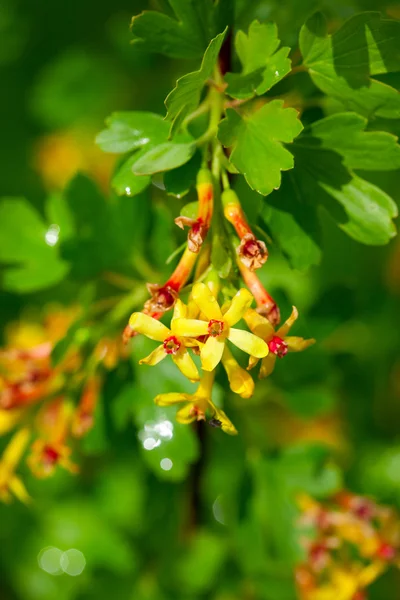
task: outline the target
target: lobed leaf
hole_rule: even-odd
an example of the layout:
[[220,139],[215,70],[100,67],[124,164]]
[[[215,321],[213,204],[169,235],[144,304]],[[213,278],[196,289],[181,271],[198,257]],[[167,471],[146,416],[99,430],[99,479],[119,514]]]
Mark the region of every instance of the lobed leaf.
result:
[[304,128],[299,120],[297,110],[290,108],[283,108],[283,100],[273,100],[265,105],[259,110],[249,115],[241,115],[232,109],[227,109],[227,117],[219,124],[219,138],[223,145],[232,148],[230,159],[233,164],[245,177],[250,187],[264,195],[268,195],[281,184],[281,171],[293,168],[294,164],[292,155],[281,143],[290,143]]
[[280,44],[276,23],[260,23],[254,20],[250,25],[247,35],[242,31],[238,32],[235,39],[235,47],[242,66],[242,74],[229,73],[224,77],[228,85],[226,92],[232,97],[242,99],[249,98],[255,94],[262,95],[271,88],[290,72],[291,62],[288,56],[290,48],[286,47],[279,48]]
[[381,19],[380,13],[368,12],[353,16],[337,31],[332,35],[327,35],[326,20],[318,13],[310,18],[303,27],[300,33],[300,47],[305,65],[316,86],[325,93],[343,102],[346,107],[368,117],[374,115],[394,119],[400,117],[400,94],[392,87],[372,78],[370,76],[400,71],[400,22]]
[[400,168],[400,147],[395,136],[386,132],[374,131],[364,131],[368,123],[366,118],[352,112],[336,114],[318,121],[309,126],[297,143],[312,147],[316,144],[320,147],[337,151],[344,159],[344,163],[348,168],[366,170],[392,170]]
[[396,229],[392,221],[397,215],[397,207],[393,200],[378,187],[356,175],[346,167],[342,158],[339,154],[331,150],[322,148],[316,144],[312,147],[308,146],[303,146],[300,139],[298,144],[293,144],[292,149],[296,162],[296,169],[293,175],[299,198],[306,204],[311,200],[315,205],[323,205],[342,229],[359,242],[371,245],[380,245],[388,243],[396,234]]
[[231,12],[230,0],[221,0],[214,2],[210,0],[168,0],[177,18],[175,19],[165,14],[153,11],[145,11],[132,19],[131,28],[133,39],[132,43],[146,51],[160,53],[173,58],[198,58],[202,56],[209,41],[220,29],[222,21],[226,24],[226,18]]

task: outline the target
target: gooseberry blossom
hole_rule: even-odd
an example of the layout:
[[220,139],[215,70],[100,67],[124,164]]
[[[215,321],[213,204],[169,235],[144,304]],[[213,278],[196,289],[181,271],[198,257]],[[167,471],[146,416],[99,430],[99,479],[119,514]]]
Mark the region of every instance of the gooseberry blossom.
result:
[[211,398],[214,379],[214,374],[206,371],[202,376],[197,389],[195,393],[191,394],[183,393],[168,393],[156,395],[155,403],[160,406],[168,406],[176,404],[184,404],[178,411],[176,415],[177,421],[183,424],[188,424],[194,421],[206,420],[207,411],[210,415],[209,423],[214,426],[220,427],[224,432],[234,436],[238,432],[223,410],[215,406]]
[[173,334],[178,336],[194,338],[201,336],[207,336],[204,344],[201,348],[200,355],[203,369],[207,371],[213,371],[222,358],[225,346],[227,340],[248,354],[261,358],[266,357],[269,351],[268,346],[263,340],[249,332],[232,327],[242,319],[253,300],[251,293],[243,288],[235,295],[228,310],[223,314],[217,300],[205,283],[196,283],[193,287],[192,294],[193,300],[206,320],[182,318],[174,319],[171,326]]
[[[282,358],[289,352],[298,352],[303,350],[315,343],[314,339],[305,340],[304,338],[287,335],[298,316],[297,307],[293,307],[291,315],[282,326],[275,331],[273,326],[268,319],[264,317],[254,310],[250,309],[245,313],[244,318],[250,330],[262,339],[268,344],[269,354],[263,358],[259,374],[259,378],[264,378],[271,374],[275,366],[277,357]],[[251,369],[257,364],[259,359],[254,354],[250,357],[248,369]]]
[[[155,365],[165,358],[169,355],[178,368],[186,377],[192,381],[199,381],[199,376],[198,371],[196,366],[188,351],[188,347],[195,345],[192,340],[188,340],[183,336],[177,335],[174,329],[170,329],[156,319],[144,313],[138,312],[132,314],[129,321],[129,325],[132,331],[146,335],[150,339],[157,341],[161,343],[151,354],[139,361],[139,364]],[[178,300],[174,312],[174,316],[171,323],[172,328],[179,315],[187,314],[182,302]]]

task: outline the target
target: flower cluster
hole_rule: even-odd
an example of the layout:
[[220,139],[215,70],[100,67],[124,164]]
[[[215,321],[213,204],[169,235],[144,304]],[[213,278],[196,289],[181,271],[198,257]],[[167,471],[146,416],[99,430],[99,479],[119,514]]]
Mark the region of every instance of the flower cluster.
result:
[[78,343],[72,343],[59,362],[54,361],[53,351],[59,341],[64,340],[69,327],[80,318],[79,309],[54,308],[47,312],[42,324],[22,321],[10,326],[6,334],[6,346],[0,350],[0,434],[4,435],[11,431],[16,430],[0,458],[0,500],[7,501],[14,495],[24,502],[30,499],[21,479],[16,473],[19,464],[27,453],[27,465],[36,477],[46,477],[51,475],[59,465],[74,474],[79,469],[70,459],[72,441],[85,435],[93,426],[95,411],[102,383],[102,370],[113,368],[124,350],[118,339],[101,338],[89,356],[80,350]]
[[[212,389],[217,366],[221,363],[227,375],[231,390],[244,398],[249,398],[254,392],[254,382],[249,372],[261,360],[260,379],[272,373],[277,358],[283,358],[287,352],[304,350],[315,341],[287,335],[298,315],[295,306],[289,319],[275,331],[280,322],[280,313],[276,303],[264,288],[255,272],[267,261],[268,253],[265,243],[254,236],[235,192],[227,187],[221,194],[221,210],[239,238],[232,248],[233,264],[237,263],[238,272],[232,270],[228,287],[219,277],[212,261],[213,254],[206,236],[211,226],[219,227],[219,233],[224,234],[225,229],[221,227],[219,220],[213,226],[214,196],[213,177],[207,168],[201,168],[197,179],[198,209],[197,218],[179,217],[174,221],[181,227],[189,226],[187,246],[174,272],[164,285],[148,284],[151,297],[146,303],[143,311],[133,313],[124,332],[125,341],[137,334],[143,334],[159,344],[149,356],[140,360],[140,364],[153,366],[169,356],[181,372],[192,382],[199,382],[197,391],[192,394],[174,393],[160,394],[154,399],[157,404],[163,406],[179,403],[185,404],[177,413],[178,422],[186,423],[209,418],[208,422],[230,434],[238,433],[225,413],[212,402]],[[232,351],[232,346],[249,355],[247,370],[241,366]],[[182,300],[184,288],[189,280],[197,260],[197,266],[186,305]],[[173,314],[168,328],[158,320],[172,307]],[[239,272],[247,288],[237,285]],[[249,331],[237,326],[244,319]],[[212,235],[213,245],[224,240]],[[196,365],[195,355],[200,357],[200,367]],[[250,308],[255,299],[257,309]]]
[[299,503],[302,514],[299,524],[303,534],[302,542],[306,553],[306,560],[296,568],[296,579],[301,600],[368,600],[367,588],[375,579],[391,565],[400,566],[400,519],[393,509],[382,506],[367,498],[344,491],[323,504],[307,496],[301,497]]

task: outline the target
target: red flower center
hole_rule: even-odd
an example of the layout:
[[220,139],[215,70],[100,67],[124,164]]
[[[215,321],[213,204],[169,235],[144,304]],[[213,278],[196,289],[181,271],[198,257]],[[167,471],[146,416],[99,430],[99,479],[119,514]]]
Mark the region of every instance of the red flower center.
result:
[[43,462],[46,464],[51,465],[55,464],[58,460],[60,455],[59,454],[52,446],[48,445],[46,445],[43,450]]
[[271,352],[281,358],[287,354],[288,350],[288,346],[286,342],[281,338],[278,336],[273,336],[273,338],[269,341],[268,345]]
[[174,336],[170,336],[164,340],[163,345],[164,349],[167,354],[176,354],[180,348],[181,344],[179,340]]
[[255,239],[248,239],[243,246],[242,251],[243,255],[250,258],[254,257],[260,254],[260,249],[258,241]]
[[208,331],[210,336],[214,337],[218,337],[223,332],[224,328],[224,323],[225,322],[213,319],[209,321],[208,326]]
[[396,555],[396,551],[394,547],[386,542],[382,542],[378,550],[378,554],[379,558],[384,559],[382,560],[390,561],[394,559]]
[[175,296],[172,294],[168,288],[164,288],[164,289],[159,290],[158,295],[157,293],[156,301],[159,306],[165,310],[169,309],[170,308],[174,305],[175,300]]

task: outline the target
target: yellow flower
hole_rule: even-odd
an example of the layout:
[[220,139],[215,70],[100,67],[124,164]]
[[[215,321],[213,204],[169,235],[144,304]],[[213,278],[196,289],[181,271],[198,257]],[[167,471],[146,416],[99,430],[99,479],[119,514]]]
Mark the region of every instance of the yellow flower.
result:
[[222,363],[227,375],[230,385],[232,391],[244,398],[249,398],[253,395],[254,389],[254,381],[248,372],[239,365],[227,346],[225,346],[222,358]]
[[[151,339],[162,343],[148,356],[140,360],[139,364],[155,365],[165,358],[169,355],[182,373],[192,381],[199,381],[199,376],[198,371],[196,366],[188,352],[187,347],[197,345],[191,340],[184,340],[157,320],[146,314],[140,312],[132,314],[129,321],[129,325],[132,330],[145,335]],[[187,308],[178,298],[174,308],[174,315],[171,324],[172,325],[176,319],[187,315]]]
[[44,406],[37,416],[36,421],[36,427],[40,436],[32,443],[31,452],[27,459],[27,463],[32,472],[36,477],[41,478],[51,476],[58,465],[73,473],[78,473],[78,467],[69,459],[72,452],[71,448],[67,445],[66,441],[70,431],[74,408],[73,404],[62,397],[56,399]]
[[21,479],[15,474],[15,470],[23,455],[30,438],[30,432],[26,427],[16,432],[6,448],[0,461],[0,499],[4,502],[11,502],[11,492],[20,500],[26,503],[30,501],[30,497]]
[[183,407],[178,410],[176,417],[178,422],[188,424],[196,420],[205,420],[207,409],[211,412],[212,417],[209,423],[214,426],[220,427],[226,433],[232,435],[237,435],[237,430],[228,418],[223,410],[216,407],[211,400],[212,388],[214,380],[214,375],[207,372],[203,374],[198,387],[194,394],[180,393],[173,393],[159,394],[155,399],[155,403],[160,406],[168,406],[180,403],[186,403]]
[[72,473],[78,473],[78,466],[69,459],[72,451],[66,444],[61,441],[50,441],[43,439],[36,439],[32,445],[31,452],[27,459],[27,463],[33,474],[39,478],[44,478],[52,476],[57,466],[60,466]]
[[319,586],[307,596],[307,600],[353,600],[358,592],[371,584],[385,569],[384,563],[376,562],[365,567],[358,565],[350,565],[346,568],[341,566],[335,566],[331,569],[330,574],[329,581]]
[[200,352],[203,370],[213,371],[223,357],[226,339],[229,339],[232,343],[245,352],[258,358],[264,358],[269,352],[268,345],[258,337],[247,331],[240,330],[232,327],[242,318],[253,300],[251,293],[245,289],[239,290],[225,314],[223,314],[216,299],[205,283],[196,283],[193,287],[192,294],[193,300],[208,321],[195,319],[177,318],[170,324],[174,335],[194,338],[200,336],[209,336]]
[[[244,316],[244,318],[250,330],[256,335],[263,339],[268,345],[270,353],[262,361],[259,377],[264,378],[271,374],[274,368],[277,356],[281,358],[289,352],[298,352],[304,350],[315,342],[314,338],[306,340],[300,337],[290,336],[287,335],[298,316],[297,307],[293,307],[292,314],[280,328],[276,332],[270,321],[252,309],[248,309]],[[249,369],[253,368],[258,362],[258,357],[252,354],[249,361]]]

